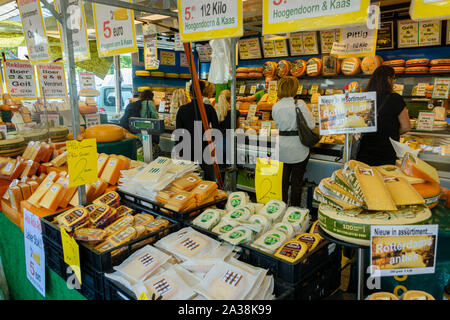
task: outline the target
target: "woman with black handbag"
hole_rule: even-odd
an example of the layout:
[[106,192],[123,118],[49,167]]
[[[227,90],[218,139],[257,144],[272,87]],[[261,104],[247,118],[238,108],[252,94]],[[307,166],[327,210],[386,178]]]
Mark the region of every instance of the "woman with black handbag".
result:
[[389,66],[379,66],[371,76],[365,92],[374,91],[377,93],[377,131],[373,133],[365,133],[361,135],[361,139],[359,143],[359,149],[356,154],[356,159],[371,166],[376,166],[389,164],[395,165],[397,157],[389,138],[399,142],[400,135],[406,133],[411,129],[410,125],[410,121],[406,104],[401,96],[393,91],[395,79],[395,72],[393,68]]
[[301,123],[308,126],[301,129],[305,131],[312,130],[315,126],[315,120],[304,101],[299,99],[296,105],[294,98],[298,89],[298,79],[289,75],[278,80],[278,96],[280,100],[273,105],[272,112],[272,117],[279,132],[279,161],[283,162],[283,201],[288,204],[288,190],[291,186],[291,195],[290,206],[300,206],[303,183],[303,178],[310,155],[309,147],[304,145],[299,136],[299,127],[297,109],[300,109],[299,115],[303,121]]

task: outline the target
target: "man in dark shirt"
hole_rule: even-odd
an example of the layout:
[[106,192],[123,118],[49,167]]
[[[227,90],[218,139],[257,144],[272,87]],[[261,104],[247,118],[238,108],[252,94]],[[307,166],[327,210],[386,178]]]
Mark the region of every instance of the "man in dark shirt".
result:
[[[214,167],[210,164],[206,164],[203,156],[204,150],[208,150],[204,153],[209,154],[209,149],[208,142],[203,139],[205,131],[203,127],[200,111],[197,105],[197,101],[193,97],[192,101],[180,107],[177,112],[176,119],[176,129],[185,129],[190,135],[190,142],[183,141],[187,137],[180,133],[180,136],[183,137],[182,141],[178,141],[178,145],[182,147],[179,154],[182,159],[199,162],[201,167],[205,174],[205,179],[215,181]],[[210,104],[205,104],[205,111],[207,116],[207,120],[211,129],[218,129],[219,125],[216,112]],[[205,81],[199,80],[201,93],[205,94],[206,85]],[[187,145],[189,142],[190,151],[190,155],[184,154],[189,152]],[[193,86],[191,86],[191,93],[193,90]],[[175,146],[175,150],[177,150],[177,146]]]

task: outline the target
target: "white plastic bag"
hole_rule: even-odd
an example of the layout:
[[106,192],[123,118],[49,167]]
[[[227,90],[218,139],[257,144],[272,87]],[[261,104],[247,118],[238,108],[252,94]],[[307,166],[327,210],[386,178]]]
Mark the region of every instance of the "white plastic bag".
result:
[[214,39],[209,41],[209,43],[212,49],[211,60],[211,66],[209,72],[208,81],[215,84],[222,84],[227,82],[232,79],[231,71],[230,50],[234,50],[234,48],[229,48],[231,47],[231,43],[230,39]]

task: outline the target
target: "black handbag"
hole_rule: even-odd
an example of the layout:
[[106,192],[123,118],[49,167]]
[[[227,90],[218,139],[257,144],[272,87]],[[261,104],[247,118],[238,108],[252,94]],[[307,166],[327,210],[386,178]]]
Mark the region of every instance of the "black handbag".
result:
[[308,147],[312,147],[317,144],[320,140],[320,136],[315,133],[309,128],[303,115],[301,111],[298,107],[296,107],[297,121],[298,133],[300,140],[303,145]]

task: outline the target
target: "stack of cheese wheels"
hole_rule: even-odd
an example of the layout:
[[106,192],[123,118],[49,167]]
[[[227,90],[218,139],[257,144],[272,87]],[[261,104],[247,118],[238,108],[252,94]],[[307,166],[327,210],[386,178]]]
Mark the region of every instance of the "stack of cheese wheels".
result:
[[450,59],[434,59],[429,62],[430,67],[429,72],[432,73],[450,73]]
[[99,124],[86,129],[85,132],[84,137],[89,139],[90,138],[95,138],[98,144],[99,143],[112,142],[122,140],[124,137],[124,133],[123,128],[117,125],[109,124]]
[[361,69],[363,73],[368,75],[372,75],[377,68],[383,64],[383,60],[380,56],[376,55],[378,56],[368,56],[363,59],[361,63]]
[[251,78],[262,78],[263,76],[263,68],[261,67],[251,67],[249,68],[248,77]]
[[419,59],[411,59],[406,61],[405,64],[405,73],[408,74],[421,74],[428,73],[429,70],[428,65],[430,61],[429,59],[425,58],[421,58]]
[[277,70],[276,72],[277,76],[281,78],[282,77],[288,76],[290,73],[291,62],[287,60],[280,60],[278,64],[277,65]]
[[275,76],[277,68],[277,63],[272,61],[266,61],[263,66],[263,70],[262,72],[265,78],[266,77],[272,78]]
[[348,58],[344,59],[342,63],[341,72],[345,75],[355,75],[361,72],[361,61],[359,58],[353,57],[352,58]]
[[295,61],[291,65],[291,67],[290,72],[292,76],[298,77],[303,76],[306,72],[306,61],[302,60],[303,59],[299,59]]
[[312,58],[307,61],[306,72],[308,76],[317,76],[321,74],[322,70],[322,60],[319,58]]
[[269,103],[268,100],[268,96],[270,96],[266,93],[267,94],[264,94],[262,98],[261,98],[257,104],[257,110],[260,111],[271,111],[272,109],[273,103]]
[[236,78],[248,78],[249,68],[245,67],[240,67],[236,69]]
[[404,73],[405,69],[404,64],[405,66],[405,60],[401,59],[396,59],[398,60],[391,60],[385,61],[384,60],[383,65],[390,66],[394,69],[395,73],[398,74]]

